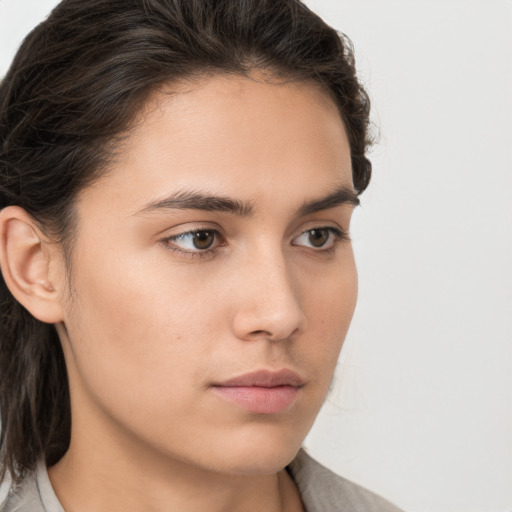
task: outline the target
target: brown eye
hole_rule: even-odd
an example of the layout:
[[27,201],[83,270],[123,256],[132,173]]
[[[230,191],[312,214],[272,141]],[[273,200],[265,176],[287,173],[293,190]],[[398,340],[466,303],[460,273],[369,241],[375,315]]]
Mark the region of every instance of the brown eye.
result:
[[201,230],[193,233],[193,245],[196,249],[203,250],[210,248],[213,244],[215,240],[215,232],[211,231]]
[[311,246],[318,248],[322,247],[329,241],[330,235],[330,231],[327,229],[313,229],[308,232],[308,240]]
[[348,239],[348,235],[336,228],[332,227],[320,227],[318,228],[314,228],[303,232],[293,240],[292,244],[298,246],[306,247],[312,249],[316,249],[320,251],[325,251],[333,248],[340,242]]
[[194,230],[176,235],[165,239],[166,245],[184,253],[197,254],[206,253],[209,249],[214,250],[222,241],[220,234],[215,230],[201,229],[199,230]]

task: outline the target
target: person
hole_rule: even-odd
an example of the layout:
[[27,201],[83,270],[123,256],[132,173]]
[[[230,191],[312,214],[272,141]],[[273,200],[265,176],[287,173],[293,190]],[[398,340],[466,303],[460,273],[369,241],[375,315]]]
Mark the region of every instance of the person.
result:
[[322,467],[300,448],[325,398],[356,303],[357,275],[349,234],[350,217],[370,179],[369,99],[357,78],[351,43],[296,0],[64,0],[24,41],[0,87],[0,259],[1,271],[0,376],[2,510],[7,512],[147,510],[276,512],[397,511],[388,501]]

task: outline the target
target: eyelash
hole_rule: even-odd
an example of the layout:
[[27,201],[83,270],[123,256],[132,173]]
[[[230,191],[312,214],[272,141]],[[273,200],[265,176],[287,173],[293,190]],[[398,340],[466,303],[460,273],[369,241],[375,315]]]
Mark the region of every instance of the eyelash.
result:
[[[220,248],[228,244],[224,241],[215,243],[222,236],[218,230],[205,228],[203,229],[195,229],[174,235],[166,238],[162,240],[167,249],[186,257],[193,258],[199,258],[211,256]],[[329,254],[333,252],[340,243],[350,241],[348,233],[340,229],[329,226],[319,226],[304,231],[292,240],[295,240],[314,231],[328,231],[328,244],[330,240],[330,246],[326,248],[320,247],[319,248],[309,247],[315,253],[324,253]],[[182,249],[174,243],[181,238],[202,234],[203,233],[210,233],[216,238],[210,247],[203,249],[190,250]],[[292,245],[302,247],[296,244],[292,241]]]
[[203,228],[205,229],[195,229],[174,235],[166,238],[162,241],[168,249],[181,255],[192,258],[211,256],[214,253],[226,243],[217,243],[213,242],[213,247],[209,247],[205,249],[186,250],[172,244],[177,240],[191,235],[197,235],[203,233],[211,233],[217,241],[221,236],[219,230]]

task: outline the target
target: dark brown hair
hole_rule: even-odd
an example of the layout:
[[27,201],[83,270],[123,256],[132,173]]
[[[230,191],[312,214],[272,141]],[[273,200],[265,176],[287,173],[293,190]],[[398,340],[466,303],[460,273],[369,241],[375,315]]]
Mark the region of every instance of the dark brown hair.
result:
[[[73,230],[73,206],[77,193],[100,175],[119,146],[120,137],[128,129],[150,93],[164,84],[206,73],[247,74],[256,68],[278,78],[311,81],[320,84],[335,101],[345,124],[350,145],[355,190],[360,194],[370,181],[371,165],[365,154],[368,147],[369,103],[367,95],[356,77],[352,47],[347,37],[339,34],[297,0],[63,0],[49,17],[27,36],[0,86],[0,209],[14,204],[24,208],[45,232],[70,249]],[[49,465],[58,461],[69,446],[71,422],[70,400],[64,359],[55,327],[36,320],[14,299],[2,278],[0,282],[0,398],[1,424],[0,451],[0,481],[8,470],[17,482],[44,456]]]

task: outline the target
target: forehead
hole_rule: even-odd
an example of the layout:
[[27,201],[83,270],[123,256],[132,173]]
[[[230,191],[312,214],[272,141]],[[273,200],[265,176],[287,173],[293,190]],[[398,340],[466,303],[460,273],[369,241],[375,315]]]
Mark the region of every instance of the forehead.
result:
[[165,87],[153,94],[123,145],[119,157],[104,180],[94,187],[96,193],[103,187],[105,192],[103,200],[108,201],[122,197],[134,209],[142,206],[142,201],[157,200],[159,195],[192,188],[253,201],[277,193],[303,196],[307,192],[322,194],[340,185],[352,186],[350,150],[342,120],[334,101],[319,85],[302,82],[280,82],[264,80],[260,77],[216,76],[201,80]]

